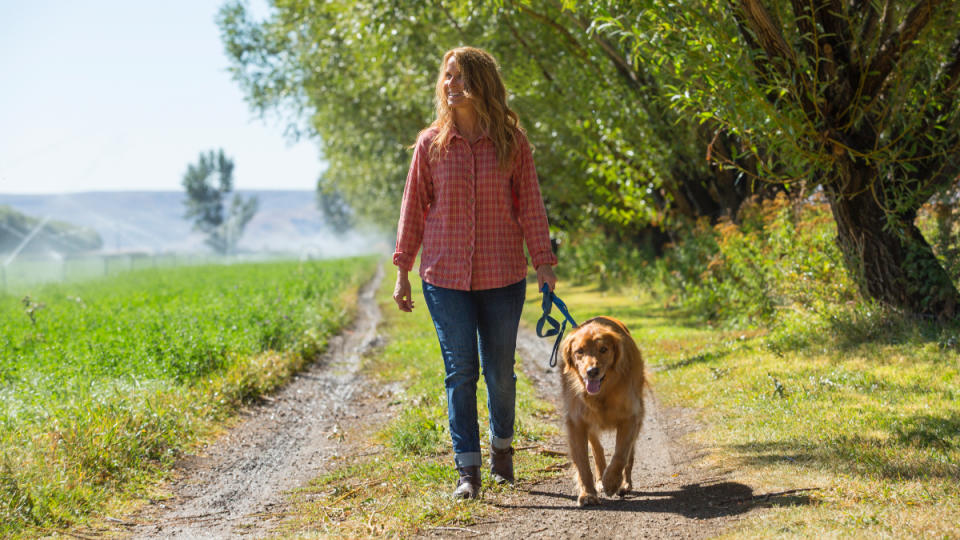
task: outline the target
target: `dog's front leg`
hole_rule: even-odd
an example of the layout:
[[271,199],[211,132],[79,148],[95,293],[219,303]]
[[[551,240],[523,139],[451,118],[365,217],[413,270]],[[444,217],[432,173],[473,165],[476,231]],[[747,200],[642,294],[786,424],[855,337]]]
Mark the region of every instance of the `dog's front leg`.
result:
[[587,453],[588,430],[585,424],[581,422],[575,422],[568,418],[567,423],[568,445],[571,459],[576,467],[579,493],[577,502],[580,507],[599,503],[599,499],[594,482]]
[[624,470],[627,463],[640,430],[640,424],[630,420],[619,423],[617,429],[615,450],[610,462],[603,474],[602,481],[604,492],[609,496],[616,494],[625,495],[630,489],[628,480],[624,478]]
[[624,481],[617,493],[618,496],[624,496],[632,490],[632,473],[635,457],[635,452],[636,446],[635,444],[631,446],[626,464],[624,468],[623,477]]
[[[597,480],[601,479],[606,468],[606,463],[604,449],[601,443],[598,433],[594,430],[590,430],[588,434],[588,439],[593,452],[594,462],[596,466],[596,476]],[[603,489],[602,485],[598,481],[597,489],[602,490]]]

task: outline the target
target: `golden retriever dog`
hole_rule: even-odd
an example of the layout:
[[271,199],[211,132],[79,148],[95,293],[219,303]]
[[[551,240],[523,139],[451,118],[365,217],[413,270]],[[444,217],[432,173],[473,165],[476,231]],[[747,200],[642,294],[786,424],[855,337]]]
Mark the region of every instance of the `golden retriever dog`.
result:
[[[562,346],[563,368],[563,399],[566,410],[565,419],[570,458],[576,466],[579,507],[600,502],[587,454],[587,441],[591,445],[596,466],[603,490],[609,496],[627,494],[632,488],[632,473],[635,443],[642,426],[644,415],[643,391],[647,384],[644,363],[639,349],[623,322],[609,317],[596,317],[585,322],[574,330],[564,341]],[[603,430],[616,430],[615,450],[608,465],[605,460],[604,452],[599,436]]]

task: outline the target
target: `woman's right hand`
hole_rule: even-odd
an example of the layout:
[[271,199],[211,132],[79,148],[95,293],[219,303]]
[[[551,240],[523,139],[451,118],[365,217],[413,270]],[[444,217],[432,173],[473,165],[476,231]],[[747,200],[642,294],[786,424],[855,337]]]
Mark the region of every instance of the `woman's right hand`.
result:
[[413,310],[414,304],[411,293],[411,287],[407,272],[402,270],[398,270],[397,278],[395,287],[393,297],[400,310],[406,312],[410,312]]

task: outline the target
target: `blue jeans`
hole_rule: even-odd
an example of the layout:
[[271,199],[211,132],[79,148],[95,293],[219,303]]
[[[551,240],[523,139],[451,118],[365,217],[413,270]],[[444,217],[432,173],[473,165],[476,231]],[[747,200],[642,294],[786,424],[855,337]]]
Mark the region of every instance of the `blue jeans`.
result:
[[526,283],[521,281],[502,288],[475,291],[463,291],[439,287],[423,282],[423,293],[437,332],[446,371],[445,383],[448,405],[449,425],[457,467],[481,465],[480,443],[477,408],[477,385],[481,365],[487,389],[491,446],[500,449],[508,448],[512,442],[515,413],[516,381],[514,362],[518,325],[525,297]]

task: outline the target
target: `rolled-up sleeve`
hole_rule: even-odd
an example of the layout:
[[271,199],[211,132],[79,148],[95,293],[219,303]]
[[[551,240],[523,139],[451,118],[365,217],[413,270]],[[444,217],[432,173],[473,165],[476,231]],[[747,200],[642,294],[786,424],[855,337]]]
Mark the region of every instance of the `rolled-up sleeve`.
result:
[[401,210],[398,226],[396,246],[393,256],[393,264],[406,271],[411,271],[422,243],[425,219],[432,199],[432,185],[429,167],[428,152],[430,138],[423,134],[418,140],[407,176],[402,201]]
[[531,147],[525,135],[521,134],[519,138],[519,153],[512,179],[514,192],[517,198],[519,214],[519,220],[533,268],[546,264],[553,266],[557,264],[557,259],[551,248],[548,222],[535,168]]

